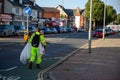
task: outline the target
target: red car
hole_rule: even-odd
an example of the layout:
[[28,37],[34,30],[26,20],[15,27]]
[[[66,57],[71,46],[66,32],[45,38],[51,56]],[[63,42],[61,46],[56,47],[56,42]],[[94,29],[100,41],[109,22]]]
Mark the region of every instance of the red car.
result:
[[93,33],[93,37],[102,38],[103,36],[103,30],[102,29],[98,29]]

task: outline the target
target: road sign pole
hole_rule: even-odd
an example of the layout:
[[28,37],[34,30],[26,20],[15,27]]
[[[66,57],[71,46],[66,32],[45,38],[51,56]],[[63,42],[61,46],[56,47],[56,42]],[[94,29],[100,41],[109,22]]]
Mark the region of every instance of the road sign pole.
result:
[[29,19],[28,21],[29,15],[27,13],[27,30],[24,34],[24,38],[25,44],[28,40],[29,34],[28,25],[29,27]]
[[28,32],[29,20],[28,21],[29,15],[27,13],[27,34]]
[[24,35],[24,41],[27,42],[29,35],[29,28],[28,30],[29,22],[29,16],[32,12],[31,7],[30,9],[29,5],[26,5],[25,9],[24,7],[24,12],[27,16],[27,30],[25,34]]

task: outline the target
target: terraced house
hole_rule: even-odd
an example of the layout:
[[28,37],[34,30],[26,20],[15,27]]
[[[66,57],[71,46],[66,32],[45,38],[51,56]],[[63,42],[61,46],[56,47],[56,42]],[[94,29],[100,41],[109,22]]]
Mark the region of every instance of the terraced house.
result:
[[84,28],[84,17],[83,13],[84,15],[84,10],[80,10],[79,7],[75,9],[65,9],[63,6],[59,5],[55,8],[58,9],[60,12],[60,18],[64,18],[67,22],[68,27],[69,26],[73,26],[77,28],[77,29]]
[[42,15],[43,9],[37,5],[34,1],[35,0],[0,0],[0,5],[1,3],[0,10],[1,11],[0,15],[2,15],[0,18],[0,23],[3,24],[19,25],[25,25],[25,27],[27,23],[27,19],[26,15],[27,16],[24,12],[23,10],[26,6],[30,5],[29,6],[32,10],[32,12],[29,16],[29,23],[30,21],[29,25],[37,25],[39,21],[40,18],[42,18]]
[[13,14],[9,13],[5,13],[5,6],[4,8],[5,4],[5,0],[0,0],[0,24],[10,24],[12,22]]
[[17,25],[21,25],[26,26],[27,24],[27,16],[24,12],[24,8],[27,6],[28,6],[32,9],[32,13],[29,16],[28,23],[29,21],[29,26],[33,25],[34,26],[40,25],[39,26],[39,27],[44,28],[45,25],[44,24],[46,20],[47,19],[51,19],[49,20],[53,19],[62,20],[64,21],[64,26],[67,27],[76,27],[77,29],[78,30],[82,28],[85,28],[86,24],[85,26],[86,21],[85,23],[84,11],[83,9],[79,9],[79,7],[75,9],[65,9],[63,6],[59,5],[56,7],[42,7],[38,6],[35,2],[35,0],[0,0],[0,24]]

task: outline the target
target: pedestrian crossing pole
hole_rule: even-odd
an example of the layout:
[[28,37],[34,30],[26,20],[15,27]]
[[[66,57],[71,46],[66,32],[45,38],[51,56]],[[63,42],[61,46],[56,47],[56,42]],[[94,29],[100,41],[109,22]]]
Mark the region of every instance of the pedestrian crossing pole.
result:
[[92,0],[90,0],[90,19],[89,26],[89,30],[88,43],[89,53],[91,53],[91,32],[92,20]]

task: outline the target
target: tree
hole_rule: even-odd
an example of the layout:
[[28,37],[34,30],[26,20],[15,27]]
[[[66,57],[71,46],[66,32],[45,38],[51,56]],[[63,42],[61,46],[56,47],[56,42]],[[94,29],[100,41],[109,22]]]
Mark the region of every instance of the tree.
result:
[[116,12],[115,8],[114,10],[112,6],[107,5],[106,8],[106,24],[110,24],[108,23],[113,22],[115,21],[117,17]]
[[[103,21],[104,17],[103,19],[104,13],[104,7],[105,5],[102,1],[98,0],[91,0],[93,1],[92,4],[92,21],[93,21],[95,26],[103,26]],[[116,19],[116,10],[112,8],[114,7],[110,6],[106,6],[106,24],[108,24]],[[90,0],[88,0],[88,1],[85,6],[85,16],[88,20],[90,16]]]
[[[93,0],[92,7],[92,22],[93,20],[95,27],[99,21],[103,21],[104,9],[104,3],[102,1],[98,0]],[[88,20],[90,16],[89,17],[90,13],[90,0],[88,0],[88,1],[85,6],[85,16]]]
[[120,13],[119,15],[118,13],[117,18],[115,21],[116,24],[120,24]]

